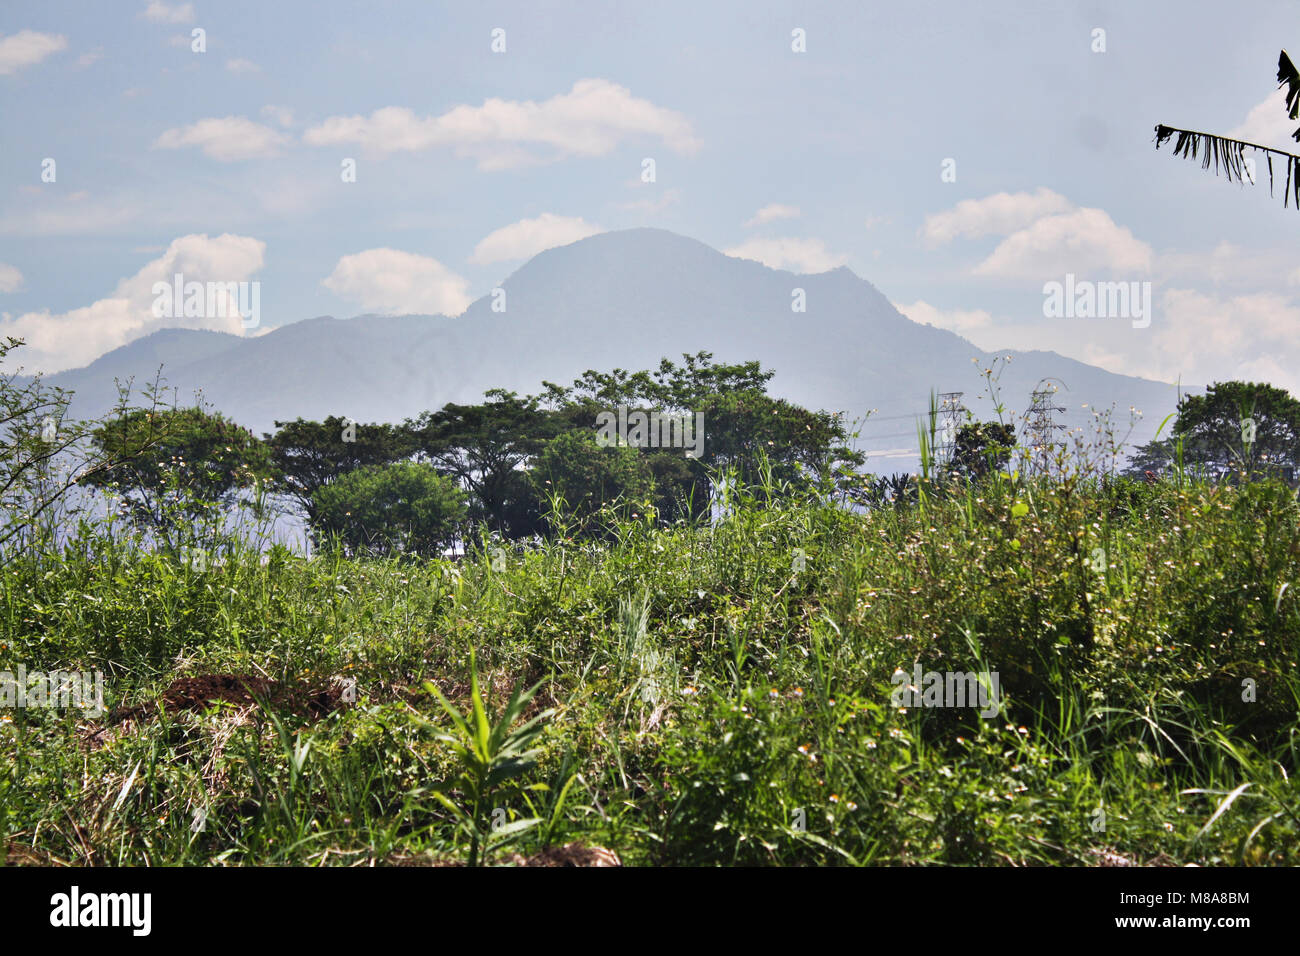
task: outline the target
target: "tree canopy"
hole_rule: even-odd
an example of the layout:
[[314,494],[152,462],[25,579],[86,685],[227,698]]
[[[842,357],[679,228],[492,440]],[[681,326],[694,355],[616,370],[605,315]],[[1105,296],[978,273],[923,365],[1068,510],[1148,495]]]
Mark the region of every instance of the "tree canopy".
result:
[[1183,466],[1217,477],[1232,472],[1247,474],[1284,474],[1300,465],[1300,402],[1284,390],[1264,383],[1231,381],[1212,384],[1203,395],[1186,395],[1180,400],[1170,438],[1150,442],[1138,449],[1125,473],[1138,476],[1147,471],[1157,473],[1176,462],[1180,444]]

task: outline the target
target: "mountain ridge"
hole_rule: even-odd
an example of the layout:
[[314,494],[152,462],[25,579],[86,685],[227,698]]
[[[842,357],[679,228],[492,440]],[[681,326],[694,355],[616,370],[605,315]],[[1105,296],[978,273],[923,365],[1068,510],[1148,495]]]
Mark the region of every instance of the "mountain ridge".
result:
[[[536,393],[544,380],[567,383],[589,369],[644,369],[703,350],[722,362],[757,360],[774,374],[771,392],[811,407],[844,412],[853,420],[884,403],[924,413],[931,391],[965,391],[968,405],[984,419],[992,416],[973,399],[985,385],[979,373],[996,356],[1012,356],[999,384],[1002,398],[1014,412],[1027,407],[1029,391],[1043,378],[1059,378],[1070,388],[1057,397],[1069,410],[1059,420],[1076,427],[1092,417],[1082,406],[1144,409],[1150,413],[1133,438],[1144,440],[1175,401],[1174,385],[1105,371],[1054,352],[983,351],[953,331],[915,322],[900,313],[872,283],[843,266],[818,274],[798,274],[724,254],[695,239],[658,229],[634,229],[597,235],[536,254],[501,281],[505,312],[493,311],[494,294],[481,295],[460,316],[363,314],[347,320],[325,315],[292,322],[253,337],[183,329],[163,329],[106,354],[87,366],[44,377],[48,383],[75,390],[72,413],[84,418],[105,411],[115,396],[113,377],[151,381],[160,362],[169,388],[186,403],[197,390],[222,413],[259,432],[272,430],[274,421],[345,414],[359,421],[395,421],[450,402],[476,402],[489,387]],[[803,289],[807,311],[791,311],[796,289]],[[885,435],[867,422],[867,442]]]

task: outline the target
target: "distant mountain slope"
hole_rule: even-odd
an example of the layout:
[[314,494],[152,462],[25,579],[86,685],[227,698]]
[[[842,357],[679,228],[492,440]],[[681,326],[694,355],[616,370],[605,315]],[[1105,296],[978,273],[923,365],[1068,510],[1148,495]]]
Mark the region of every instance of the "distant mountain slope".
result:
[[[587,369],[652,369],[660,359],[708,349],[720,361],[758,360],[776,371],[771,390],[805,405],[849,412],[852,417],[886,406],[895,413],[867,423],[864,445],[868,450],[915,446],[915,424],[905,415],[925,410],[930,391],[965,391],[968,406],[990,418],[990,402],[974,400],[985,388],[979,373],[992,357],[952,332],[916,323],[901,315],[876,288],[844,267],[818,275],[799,275],[724,255],[700,242],[657,229],[636,229],[599,235],[538,254],[504,281],[505,312],[493,312],[491,295],[476,300],[462,316],[363,316],[347,320],[324,317],[292,323],[255,338],[179,330],[162,331],[110,353],[86,368],[51,376],[49,382],[78,390],[75,414],[92,414],[111,403],[113,376],[150,380],[161,361],[169,384],[187,401],[197,388],[221,411],[259,432],[271,429],[273,420],[341,414],[360,421],[397,420],[451,401],[473,401],[491,386],[536,392],[544,380],[567,383]],[[1049,352],[1012,352],[1000,385],[1006,406],[1022,413],[1038,380],[1053,377],[1065,384],[1056,402],[1070,410],[1058,420],[1076,426],[1091,420],[1083,405],[1119,408],[1124,432],[1130,405],[1147,412],[1136,439],[1146,440],[1177,400],[1174,386],[1110,373]],[[806,312],[792,312],[792,290],[804,289]],[[871,465],[881,472],[909,467],[905,460]]]

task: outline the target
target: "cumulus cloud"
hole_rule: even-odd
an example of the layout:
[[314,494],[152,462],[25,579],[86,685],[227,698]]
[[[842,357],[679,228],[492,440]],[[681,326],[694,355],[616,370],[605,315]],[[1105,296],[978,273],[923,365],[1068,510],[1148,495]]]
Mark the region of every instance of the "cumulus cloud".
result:
[[365,116],[334,116],[307,130],[303,141],[316,146],[354,144],[376,154],[449,147],[459,155],[475,159],[481,169],[497,170],[561,158],[606,156],[626,138],[655,137],[675,153],[692,153],[698,146],[690,124],[682,114],[633,96],[628,89],[603,79],[582,79],[570,91],[541,102],[487,99],[482,106],[460,105],[438,116],[420,116],[407,107],[388,106]]
[[18,33],[0,37],[0,75],[12,74],[23,68],[38,63],[49,55],[66,49],[67,41],[64,36],[44,33],[30,30],[23,30]]
[[827,250],[823,241],[815,238],[754,238],[722,251],[729,256],[758,261],[774,269],[786,269],[800,273],[818,273],[828,271],[846,263],[847,256],[832,253]]
[[[1181,373],[1184,381],[1204,383],[1212,379],[1244,377],[1243,369],[1259,361],[1261,356],[1270,356],[1294,370],[1300,359],[1300,305],[1282,295],[1267,292],[1232,296],[1220,296],[1189,289],[1167,289],[1164,294],[1152,328],[1156,330],[1157,360],[1172,378]],[[1292,370],[1274,383],[1293,390],[1300,381]]]
[[153,22],[175,24],[192,22],[194,18],[194,11],[191,3],[169,5],[158,0],[152,0],[142,13],[143,17]]
[[253,73],[260,72],[261,68],[255,63],[249,60],[240,58],[226,60],[225,67],[229,72],[236,73]]
[[746,227],[764,224],[774,221],[784,219],[798,218],[801,214],[799,207],[775,203],[764,206],[758,210],[754,216],[743,224]]
[[484,264],[528,258],[546,249],[568,244],[604,231],[601,227],[587,222],[580,217],[563,217],[548,212],[536,218],[522,220],[495,230],[477,244],[469,261],[476,264]]
[[210,314],[194,317],[154,316],[155,282],[173,283],[175,274],[181,274],[186,282],[243,282],[262,268],[265,243],[250,237],[225,234],[212,238],[205,234],[192,234],[173,240],[164,253],[132,276],[121,280],[110,296],[65,313],[33,312],[0,321],[0,335],[24,339],[27,345],[16,354],[26,368],[51,373],[88,364],[105,353],[162,328],[174,327],[212,330],[242,334],[242,319],[232,308],[225,316]]
[[161,134],[153,144],[155,148],[174,149],[197,146],[210,158],[224,162],[229,162],[276,155],[287,140],[284,134],[241,116],[228,116],[223,118],[206,118],[188,126],[170,129]]
[[452,316],[461,314],[470,304],[467,280],[452,272],[435,259],[389,248],[377,248],[341,257],[330,275],[323,281],[323,285],[341,297],[357,303],[366,311],[390,314],[442,314]]
[[927,216],[921,231],[923,238],[931,245],[943,244],[958,238],[978,238],[989,235],[1008,235],[1047,215],[1065,212],[1073,208],[1073,204],[1063,196],[1045,187],[1041,187],[1033,193],[999,193],[980,199],[963,200],[950,210]]
[[1222,296],[1188,288],[1167,288],[1156,303],[1152,325],[1138,337],[1112,342],[1109,351],[1099,346],[1084,346],[1080,359],[1112,371],[1169,382],[1181,380],[1184,385],[1200,385],[1235,379],[1266,382],[1300,394],[1300,303],[1272,292]]
[[1130,230],[1115,223],[1103,209],[1079,208],[1068,212],[1042,217],[1005,238],[989,256],[972,270],[976,276],[1042,281],[1044,277],[1057,276],[1070,272],[1080,275],[1125,275],[1151,272],[1153,252],[1148,244],[1134,237]]
[[1280,149],[1286,152],[1295,152],[1297,143],[1291,136],[1300,124],[1289,118],[1285,103],[1285,89],[1280,88],[1250,111],[1243,122],[1225,134],[1229,138],[1251,142],[1259,145]]
[[10,293],[16,291],[21,287],[23,278],[21,272],[14,266],[4,263],[0,263],[0,293]]

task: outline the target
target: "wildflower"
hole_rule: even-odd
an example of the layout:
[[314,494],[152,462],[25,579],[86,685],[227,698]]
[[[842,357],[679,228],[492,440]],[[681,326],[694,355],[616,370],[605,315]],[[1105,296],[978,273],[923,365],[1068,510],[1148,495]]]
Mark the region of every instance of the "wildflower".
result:
[[801,688],[796,687],[793,692],[793,696],[797,698],[801,698],[803,696],[803,692]]
[[838,803],[840,798],[837,794],[832,793],[829,797],[829,801],[833,803]]

